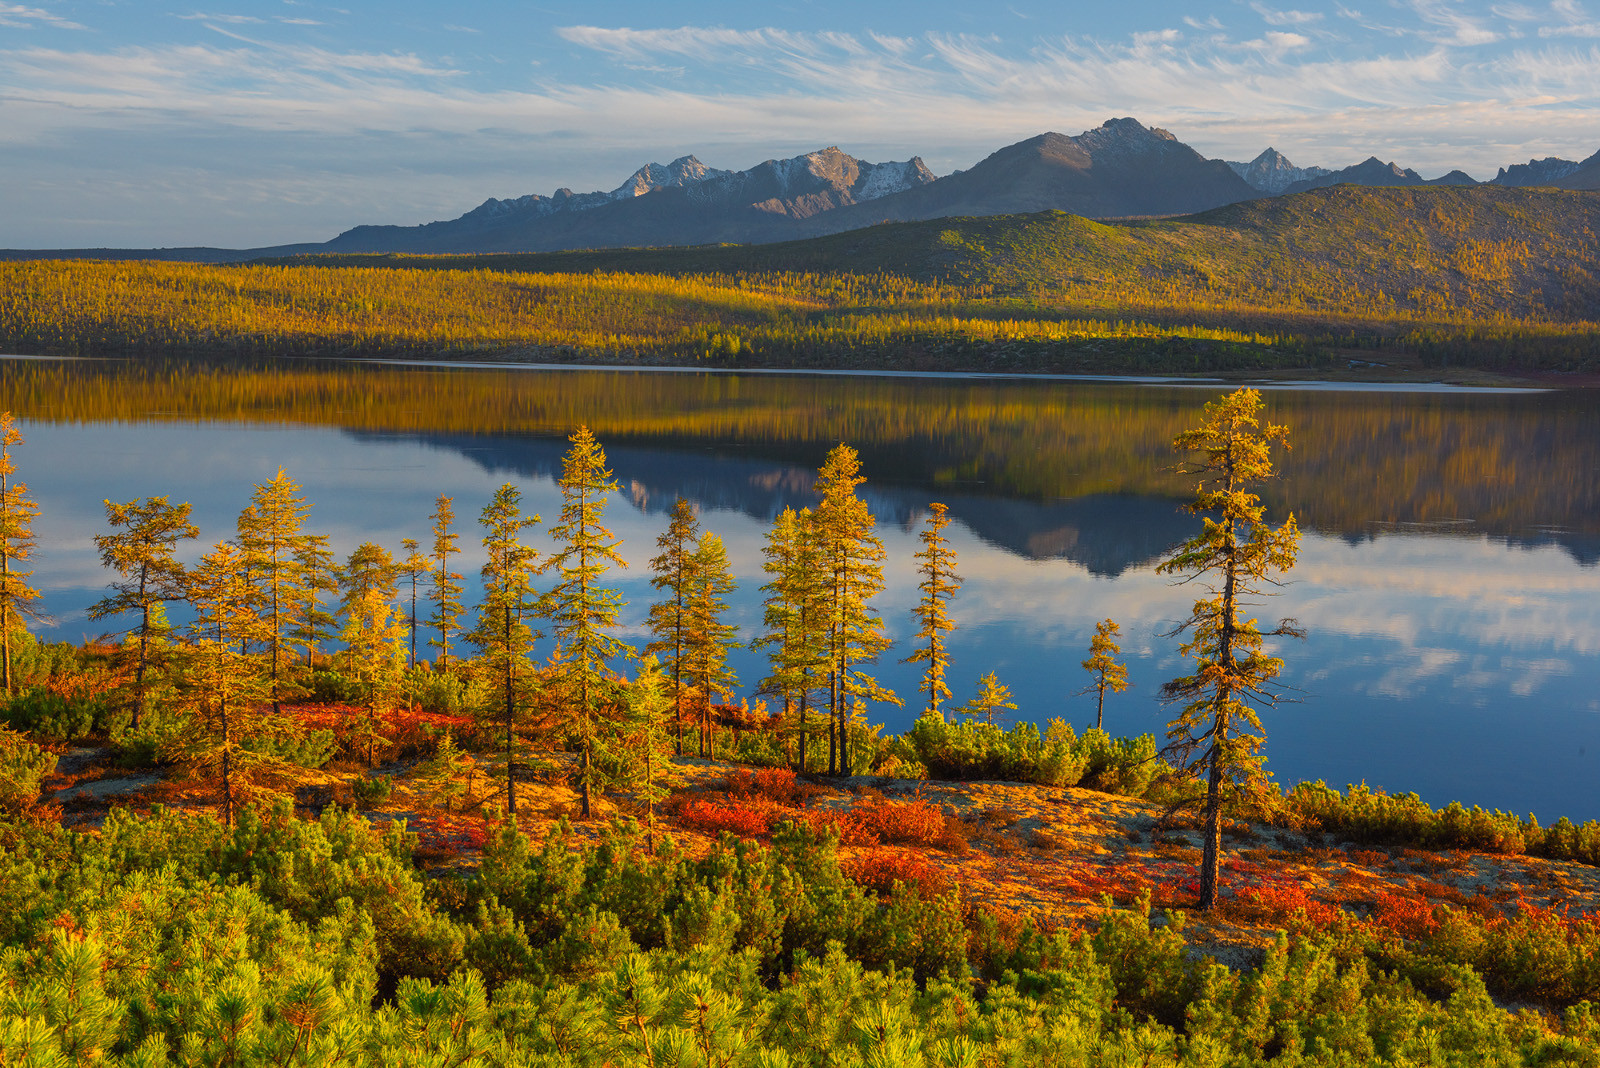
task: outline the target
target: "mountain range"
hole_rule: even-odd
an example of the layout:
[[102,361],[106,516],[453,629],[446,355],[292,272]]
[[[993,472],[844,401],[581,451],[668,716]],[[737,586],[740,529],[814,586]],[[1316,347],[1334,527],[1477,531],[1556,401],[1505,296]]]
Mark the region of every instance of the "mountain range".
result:
[[[1186,215],[1252,199],[1347,184],[1370,186],[1477,185],[1459,169],[1429,181],[1413,170],[1374,157],[1340,170],[1297,166],[1272,147],[1248,163],[1210,160],[1166,131],[1126,117],[1112,119],[1075,137],[1048,132],[1000,149],[968,169],[937,178],[918,157],[902,162],[870,163],[831,147],[787,160],[769,160],[745,171],[716,170],[687,155],[667,165],[648,164],[613,191],[577,194],[562,188],[549,197],[527,195],[508,200],[491,199],[459,218],[417,226],[360,226],[306,252],[499,252],[680,245],[768,243],[840,233],[883,222],[1060,210],[1093,219]],[[1493,183],[1583,189],[1600,188],[1600,153],[1580,162],[1552,158],[1501,169]]]
[[[529,252],[632,247],[773,243],[845,232],[887,221],[915,221],[958,216],[988,216],[1058,210],[1093,219],[1186,215],[1258,198],[1293,194],[1344,184],[1369,186],[1478,185],[1459,169],[1434,179],[1375,157],[1339,170],[1297,166],[1272,147],[1247,163],[1210,160],[1163,129],[1146,127],[1133,118],[1115,118],[1076,136],[1044,133],[998,150],[969,169],[937,178],[918,156],[902,162],[868,163],[833,146],[785,160],[772,159],[740,172],[708,167],[690,154],[666,164],[648,163],[610,191],[490,198],[458,218],[419,225],[361,225],[323,243],[255,249],[53,250],[50,255],[221,261],[309,253],[432,253]],[[1488,184],[1600,190],[1600,151],[1580,162],[1551,157],[1502,168]],[[42,254],[0,252],[0,258]]]

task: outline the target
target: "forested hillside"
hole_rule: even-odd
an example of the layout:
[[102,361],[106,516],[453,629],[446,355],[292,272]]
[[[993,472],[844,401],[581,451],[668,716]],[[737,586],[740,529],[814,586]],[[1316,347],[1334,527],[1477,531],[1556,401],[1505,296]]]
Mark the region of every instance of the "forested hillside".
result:
[[1500,368],[1583,368],[1595,361],[1600,313],[1600,194],[1494,187],[1364,188],[1346,186],[1227,207],[1184,219],[1102,224],[1060,213],[892,224],[784,245],[493,256],[330,256],[251,266],[68,262],[0,264],[0,346],[26,353],[300,354],[420,356],[921,369],[1174,371],[1333,366],[1359,350]]

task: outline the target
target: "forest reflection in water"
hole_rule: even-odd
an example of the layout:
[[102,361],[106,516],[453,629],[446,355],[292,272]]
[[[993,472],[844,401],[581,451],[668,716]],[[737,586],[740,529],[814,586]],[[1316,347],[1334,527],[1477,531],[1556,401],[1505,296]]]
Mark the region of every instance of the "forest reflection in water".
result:
[[[957,598],[954,685],[960,700],[984,671],[997,670],[1030,719],[1064,715],[1081,727],[1091,712],[1079,667],[1096,619],[1121,620],[1135,688],[1107,708],[1117,732],[1159,731],[1170,713],[1154,700],[1161,682],[1180,671],[1176,640],[1164,636],[1194,593],[1153,575],[1151,562],[1194,527],[1168,445],[1216,390],[1085,384],[311,367],[297,363],[239,371],[29,363],[0,365],[0,402],[24,419],[20,467],[42,508],[38,575],[63,638],[90,631],[82,612],[104,583],[90,537],[104,528],[101,499],[163,494],[192,501],[207,543],[227,536],[252,487],[283,464],[315,504],[310,522],[344,552],[369,537],[397,550],[401,537],[425,538],[434,495],[455,494],[464,544],[476,538],[470,521],[500,481],[516,480],[546,519],[558,509],[551,479],[571,425],[587,421],[606,445],[627,505],[610,510],[631,569],[620,575],[635,641],[650,594],[646,567],[666,509],[680,493],[701,504],[705,524],[724,536],[742,586],[735,608],[748,637],[759,623],[760,548],[769,518],[784,506],[806,504],[813,465],[839,439],[859,446],[891,562],[881,607],[898,639],[910,636],[917,524],[930,499],[949,503],[965,587]],[[1261,614],[1299,618],[1310,637],[1281,649],[1295,701],[1267,714],[1269,766],[1281,780],[1358,781],[1541,816],[1600,817],[1592,785],[1600,749],[1600,570],[1600,504],[1596,503],[1600,423],[1586,394],[1475,395],[1269,392],[1271,418],[1290,425],[1294,446],[1268,496],[1276,514],[1293,507],[1308,533],[1292,580]],[[880,668],[913,708],[875,707],[873,716],[900,730],[914,717],[916,676],[894,649]],[[747,690],[763,675],[760,659],[745,652],[735,663]]]

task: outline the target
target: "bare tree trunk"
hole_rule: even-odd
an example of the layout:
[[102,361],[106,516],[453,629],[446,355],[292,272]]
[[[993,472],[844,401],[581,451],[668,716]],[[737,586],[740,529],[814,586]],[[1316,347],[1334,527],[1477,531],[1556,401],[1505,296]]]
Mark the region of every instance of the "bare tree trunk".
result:
[[226,825],[232,826],[234,821],[233,794],[231,776],[231,738],[226,697],[220,699],[223,733],[223,753],[222,758],[224,806],[224,820]]
[[1218,887],[1218,872],[1221,842],[1221,786],[1222,778],[1221,755],[1217,745],[1219,739],[1214,737],[1208,784],[1208,789],[1204,816],[1202,864],[1198,908],[1202,911],[1208,911],[1216,907]]

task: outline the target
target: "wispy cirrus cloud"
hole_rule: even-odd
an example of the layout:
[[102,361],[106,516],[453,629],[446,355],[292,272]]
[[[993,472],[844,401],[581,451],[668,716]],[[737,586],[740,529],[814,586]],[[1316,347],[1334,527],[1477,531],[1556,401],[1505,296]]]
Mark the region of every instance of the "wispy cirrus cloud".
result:
[[58,29],[83,30],[84,26],[44,9],[6,2],[0,2],[0,26],[16,28],[29,28],[46,26]]

